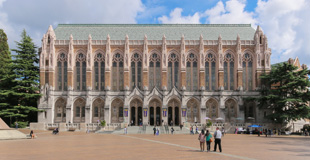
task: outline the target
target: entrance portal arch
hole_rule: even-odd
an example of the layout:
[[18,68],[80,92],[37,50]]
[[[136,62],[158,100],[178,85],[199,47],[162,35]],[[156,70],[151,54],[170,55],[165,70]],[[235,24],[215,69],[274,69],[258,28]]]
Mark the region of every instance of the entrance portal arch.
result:
[[97,98],[93,103],[92,108],[93,106],[92,111],[92,123],[97,123],[99,119],[100,122],[104,120],[104,100],[100,99],[102,98]]
[[162,109],[161,104],[162,104],[159,100],[155,99],[154,99],[150,101],[149,106],[149,121],[150,125],[156,125],[158,126],[162,124],[162,113],[161,115]]
[[113,100],[111,104],[111,109],[112,107],[111,114],[111,123],[122,123],[124,120],[123,112],[123,108],[124,104],[122,100],[118,98],[117,98]]
[[54,121],[55,123],[66,122],[66,100],[62,98],[60,98],[56,101],[55,106],[55,116]]
[[168,102],[168,124],[172,126],[173,125],[180,125],[181,118],[180,114],[181,112],[181,108],[180,110],[181,105],[180,101],[177,100],[177,99],[173,99]]
[[130,102],[130,124],[133,125],[139,125],[143,123],[142,108],[143,104],[141,100],[137,99],[135,99]]

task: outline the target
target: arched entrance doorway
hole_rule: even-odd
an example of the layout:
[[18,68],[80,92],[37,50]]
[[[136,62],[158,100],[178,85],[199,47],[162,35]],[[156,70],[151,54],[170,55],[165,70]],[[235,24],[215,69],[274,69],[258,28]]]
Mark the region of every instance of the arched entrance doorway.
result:
[[60,98],[56,101],[55,106],[55,117],[54,122],[57,123],[66,122],[66,100],[62,98]]
[[161,105],[160,101],[156,99],[155,99],[151,101],[149,105],[149,119],[150,125],[156,125],[158,126],[162,124]]
[[180,114],[181,110],[180,109],[180,101],[176,100],[177,99],[173,99],[169,101],[168,106],[168,123],[170,126],[175,125],[180,125],[180,120],[181,122],[180,116],[181,118]]
[[199,103],[196,99],[192,99],[188,101],[187,104],[187,122],[192,123],[200,123],[200,114],[199,109],[200,111]]
[[138,99],[135,99],[131,101],[130,106],[130,124],[133,125],[139,125],[143,123],[142,105],[142,101]]
[[74,103],[74,110],[73,110],[74,112],[73,123],[81,123],[85,122],[85,109],[86,101],[84,99],[80,98],[78,98]]
[[243,115],[245,115],[244,120],[245,118],[245,122],[251,123],[255,122],[256,119],[255,110],[256,107],[255,102],[251,101],[252,102],[245,102],[244,105],[244,110],[245,114]]
[[123,111],[123,107],[124,105],[122,100],[117,98],[113,100],[111,104],[111,123],[122,123],[124,120]]
[[100,122],[104,120],[104,101],[102,99],[98,98],[93,102],[92,108],[93,106],[92,111],[92,123],[97,123],[99,119],[99,123]]
[[237,116],[237,103],[232,99],[230,99],[226,101],[225,104],[225,121],[228,122],[234,121]]

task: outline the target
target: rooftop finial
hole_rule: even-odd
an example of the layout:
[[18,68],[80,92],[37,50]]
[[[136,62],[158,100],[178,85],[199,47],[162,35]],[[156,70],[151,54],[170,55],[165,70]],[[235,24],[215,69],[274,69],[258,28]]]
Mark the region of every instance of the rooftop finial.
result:
[[88,39],[91,40],[92,39],[91,34],[89,34]]
[[201,33],[200,35],[200,39],[203,39],[203,37]]
[[127,40],[129,38],[127,33],[125,37]]
[[70,40],[73,40],[73,37],[71,33],[70,36]]
[[110,39],[109,33],[107,36],[107,39]]

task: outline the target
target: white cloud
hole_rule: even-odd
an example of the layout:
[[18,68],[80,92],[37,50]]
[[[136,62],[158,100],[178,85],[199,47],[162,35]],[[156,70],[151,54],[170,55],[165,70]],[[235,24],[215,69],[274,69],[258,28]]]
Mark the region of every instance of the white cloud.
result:
[[184,9],[179,8],[175,8],[171,13],[170,11],[170,17],[164,16],[158,18],[159,22],[163,23],[172,24],[170,23],[178,24],[182,24],[191,23],[196,24],[200,23],[200,16],[198,12],[197,12],[192,16],[182,16],[181,14],[183,10]]
[[128,24],[137,23],[136,18],[139,13],[143,12],[145,8],[141,1],[142,0],[94,0],[90,1],[78,0],[55,0],[51,1],[33,0],[8,1],[0,0],[0,27],[5,29],[5,31],[8,35],[10,48],[15,48],[14,41],[20,40],[19,36],[23,28],[25,28],[28,34],[33,38],[36,45],[40,46],[43,35],[47,30],[49,25],[56,27],[58,23],[130,23]]
[[2,7],[3,3],[7,0],[0,0],[0,7]]
[[259,0],[255,11],[257,15],[257,18],[265,33],[269,39],[269,45],[273,51],[272,59],[274,63],[280,61],[284,61],[290,58],[295,58],[297,55],[301,61],[301,63],[310,64],[309,58],[310,54],[310,48],[308,44],[310,43],[310,34],[309,30],[310,26],[310,22],[308,21],[310,13],[309,9],[310,5],[309,1],[301,0],[293,0],[295,1],[287,0],[273,0],[265,1]]
[[242,23],[252,24],[253,28],[256,25],[257,21],[253,17],[254,13],[245,11],[246,2],[243,0],[229,0],[224,5],[222,1],[219,1],[216,6],[210,9],[205,11],[206,12],[202,15],[207,17],[206,22],[206,23],[215,24],[244,24]]

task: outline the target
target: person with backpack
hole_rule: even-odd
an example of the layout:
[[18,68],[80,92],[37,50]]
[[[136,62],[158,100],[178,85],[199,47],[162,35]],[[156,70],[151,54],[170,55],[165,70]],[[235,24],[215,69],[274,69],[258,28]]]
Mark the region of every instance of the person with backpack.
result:
[[156,134],[156,127],[155,125],[153,129],[154,133],[154,137]]
[[200,143],[200,148],[202,153],[204,151],[205,141],[205,135],[204,130],[201,130],[201,134],[200,132],[198,139]]
[[212,133],[211,135],[208,129],[206,132],[205,138],[206,136],[206,144],[207,152],[211,151],[210,150],[210,148],[212,140]]

